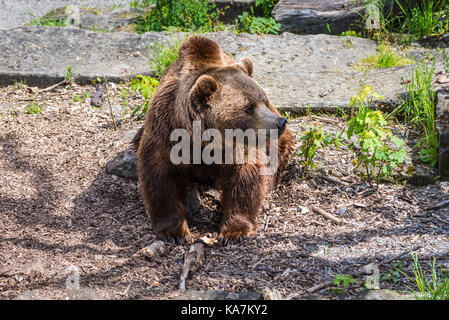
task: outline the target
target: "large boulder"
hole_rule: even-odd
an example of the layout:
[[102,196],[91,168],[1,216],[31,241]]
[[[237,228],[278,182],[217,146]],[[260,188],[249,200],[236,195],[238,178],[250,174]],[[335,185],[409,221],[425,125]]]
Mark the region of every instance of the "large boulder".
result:
[[[318,34],[322,33],[329,34],[339,34],[344,31],[360,29],[361,23],[370,7],[361,0],[280,0],[274,9],[272,13],[276,20],[281,24],[284,31],[302,34]],[[387,16],[393,16],[400,13],[400,9],[396,4],[395,0],[383,0],[384,8],[384,14]],[[372,27],[376,27],[379,25],[373,25]],[[370,18],[369,22],[373,22]]]

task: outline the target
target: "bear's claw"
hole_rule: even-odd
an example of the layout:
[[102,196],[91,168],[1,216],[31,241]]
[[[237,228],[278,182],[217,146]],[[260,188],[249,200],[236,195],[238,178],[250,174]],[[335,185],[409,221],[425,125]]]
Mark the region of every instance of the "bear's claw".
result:
[[175,244],[183,245],[188,244],[192,242],[192,238],[189,234],[181,235],[176,235],[171,233],[167,233],[161,232],[157,234],[157,238],[163,241],[168,243]]
[[225,246],[229,244],[234,245],[232,244],[237,244],[248,238],[243,232],[225,232],[227,233],[222,233],[219,235],[217,239],[221,244],[225,245]]

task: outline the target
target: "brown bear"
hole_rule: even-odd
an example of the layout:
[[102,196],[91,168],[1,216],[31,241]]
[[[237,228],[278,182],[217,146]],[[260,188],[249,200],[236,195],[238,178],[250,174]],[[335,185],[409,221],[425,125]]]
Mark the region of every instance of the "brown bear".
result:
[[[207,184],[220,190],[223,213],[218,239],[222,243],[237,243],[250,236],[255,234],[257,225],[256,217],[270,188],[275,185],[291,156],[294,140],[286,124],[286,121],[270,103],[263,89],[252,79],[253,65],[250,59],[244,58],[238,63],[225,54],[217,42],[201,36],[192,36],[180,46],[178,59],[166,71],[153,97],[144,125],[132,140],[137,153],[137,163],[141,192],[155,232],[158,238],[169,242],[183,244],[192,240],[186,218],[186,199],[190,188],[193,183]],[[250,162],[247,156],[243,163],[195,163],[174,163],[171,159],[171,150],[177,142],[171,139],[172,132],[176,129],[183,129],[191,136],[194,131],[194,121],[201,121],[201,132],[211,128],[223,132],[228,129],[267,129],[277,129],[281,135],[275,141],[278,154],[278,170],[272,175],[261,174],[261,170],[266,164],[258,160]],[[273,140],[266,136],[268,143]]]

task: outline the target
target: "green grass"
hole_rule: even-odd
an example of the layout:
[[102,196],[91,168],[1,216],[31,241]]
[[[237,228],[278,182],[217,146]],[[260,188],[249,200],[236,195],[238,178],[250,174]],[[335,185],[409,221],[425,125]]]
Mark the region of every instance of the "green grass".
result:
[[29,105],[25,107],[26,113],[29,114],[39,114],[42,110],[44,106],[44,103],[40,104],[36,103],[38,102],[34,102]]
[[378,50],[377,54],[369,57],[365,58],[353,67],[357,70],[363,71],[376,68],[387,68],[405,65],[414,63],[411,60],[398,53],[397,50],[386,44],[384,42],[378,46]]
[[447,22],[444,22],[442,18],[449,13],[449,3],[445,0],[421,0],[421,2],[418,6],[409,0],[396,0],[396,2],[402,12],[402,16],[398,17],[400,27],[400,31],[410,34],[416,39],[437,33],[441,33],[448,30],[448,26]]
[[424,162],[434,166],[438,163],[438,133],[435,124],[435,92],[432,83],[436,60],[435,59],[430,67],[426,62],[417,63],[415,69],[411,72],[410,81],[405,82],[405,88],[408,98],[389,115],[389,117],[398,115],[404,118],[406,122],[415,125],[417,129],[421,131],[422,137],[418,145],[421,149],[420,154],[420,159]]
[[417,300],[449,300],[449,275],[447,271],[443,271],[441,266],[439,272],[436,268],[435,261],[435,257],[430,264],[430,276],[424,272],[417,256],[412,253],[411,254],[413,261],[412,269],[413,275],[409,276],[402,271],[399,271],[403,274],[414,284],[414,288],[408,288],[415,296]]
[[150,62],[150,65],[154,72],[156,77],[160,79],[171,64],[177,60],[179,55],[179,49],[182,43],[179,39],[171,45],[164,42],[157,42],[153,43],[150,47],[150,54],[152,58]]
[[[67,27],[70,25],[68,19],[64,18],[62,19],[58,19],[56,10],[52,10],[51,12],[44,16],[40,18],[36,18],[33,14],[29,14],[33,17],[33,20],[28,24],[31,25],[45,26],[62,27]],[[59,13],[59,11],[64,12],[65,8],[60,9],[62,10],[58,10]]]

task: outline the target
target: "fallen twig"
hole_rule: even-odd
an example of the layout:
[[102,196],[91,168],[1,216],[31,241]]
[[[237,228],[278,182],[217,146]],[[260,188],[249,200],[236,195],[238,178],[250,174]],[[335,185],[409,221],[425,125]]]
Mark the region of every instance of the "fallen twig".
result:
[[447,221],[441,218],[434,214],[432,214],[432,217],[443,223],[448,224],[449,224],[449,221]]
[[110,109],[110,111],[114,126],[114,130],[117,130],[117,127],[115,119],[113,112],[112,107],[110,100],[108,88],[108,83],[106,77],[104,77],[106,93],[108,102]]
[[323,175],[320,175],[317,177],[333,183],[342,185],[347,186],[349,186],[349,183],[343,181],[335,177]]
[[67,83],[65,79],[61,81],[44,89],[40,90],[40,92],[44,92],[53,90],[54,89],[59,86],[64,84]]
[[201,243],[196,243],[191,245],[189,249],[186,253],[182,272],[179,283],[179,289],[186,292],[186,280],[190,272],[196,271],[202,264],[202,260],[204,256],[204,245]]
[[312,211],[314,211],[314,212],[322,215],[323,216],[327,219],[336,222],[334,223],[343,224],[344,222],[344,221],[325,211],[317,207],[313,206],[312,208],[311,206]]
[[427,208],[426,210],[435,210],[443,208],[447,206],[449,206],[449,200],[445,200],[443,201],[438,203],[432,206]]

